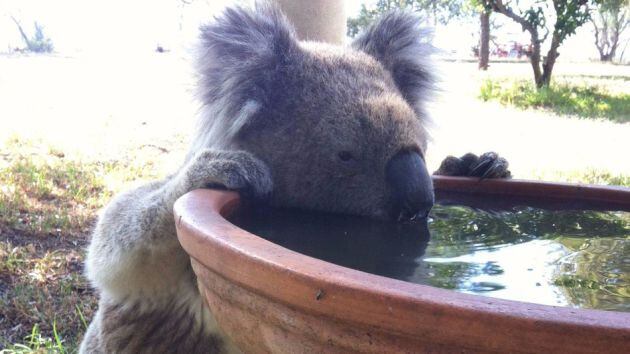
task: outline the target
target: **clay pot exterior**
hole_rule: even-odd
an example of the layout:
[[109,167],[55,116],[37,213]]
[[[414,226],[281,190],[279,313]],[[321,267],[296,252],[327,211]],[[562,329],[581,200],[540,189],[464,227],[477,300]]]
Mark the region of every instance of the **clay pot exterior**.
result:
[[[233,192],[209,190],[196,190],[180,198],[175,205],[177,232],[181,244],[189,255],[203,294],[220,327],[244,353],[334,353],[339,352],[396,353],[630,353],[630,313],[547,306],[459,293],[378,276],[335,265],[288,250],[236,227],[224,218],[239,207],[239,196]],[[437,196],[452,198],[457,195],[477,194],[510,198],[546,198],[558,202],[598,207],[608,206],[620,210],[630,210],[630,189],[533,182],[513,180],[485,180],[451,177],[436,177],[434,181]]]

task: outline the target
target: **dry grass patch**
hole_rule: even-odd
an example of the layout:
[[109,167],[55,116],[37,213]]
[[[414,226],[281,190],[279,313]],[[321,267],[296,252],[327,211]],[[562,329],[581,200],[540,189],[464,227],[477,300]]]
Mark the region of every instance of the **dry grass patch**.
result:
[[0,226],[21,233],[26,233],[43,237],[47,236],[70,237],[84,234],[88,231],[95,214],[113,194],[133,180],[157,178],[158,174],[153,163],[149,160],[138,160],[133,154],[129,160],[89,161],[68,157],[62,152],[53,148],[13,138],[8,140],[3,147],[4,152],[0,164]]
[[0,163],[0,348],[5,348],[2,353],[51,352],[76,352],[85,327],[96,307],[96,297],[82,273],[85,250],[98,210],[109,201],[113,194],[128,187],[134,181],[158,178],[162,174],[155,168],[154,159],[139,149],[120,160],[94,161],[68,156],[64,152],[37,142],[11,138],[1,146]]
[[80,336],[85,330],[84,318],[91,318],[96,306],[96,298],[82,274],[83,255],[80,249],[65,248],[45,251],[42,247],[31,244],[26,246],[18,246],[8,241],[2,241],[0,245],[0,278],[7,287],[0,290],[0,328],[0,346],[6,348],[6,352],[25,352],[41,350],[47,352],[75,352],[78,347]]

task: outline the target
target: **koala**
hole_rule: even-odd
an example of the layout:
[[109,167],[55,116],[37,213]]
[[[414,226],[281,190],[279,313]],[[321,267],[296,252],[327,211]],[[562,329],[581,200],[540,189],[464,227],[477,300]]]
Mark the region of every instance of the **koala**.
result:
[[402,12],[393,12],[385,15],[347,47],[298,40],[292,27],[278,9],[266,3],[259,3],[254,9],[230,8],[208,25],[201,28],[201,42],[198,59],[200,96],[204,105],[197,129],[184,162],[177,172],[165,178],[118,195],[101,212],[90,243],[86,263],[87,276],[100,295],[98,309],[86,333],[80,349],[80,353],[135,353],[146,352],[221,353],[232,349],[222,337],[198,289],[188,256],[178,244],[172,206],[181,195],[198,188],[223,188],[240,192],[244,199],[277,206],[359,215],[380,219],[409,219],[426,216],[434,202],[433,186],[424,159],[428,142],[426,102],[434,83],[429,59],[432,49],[416,17]]

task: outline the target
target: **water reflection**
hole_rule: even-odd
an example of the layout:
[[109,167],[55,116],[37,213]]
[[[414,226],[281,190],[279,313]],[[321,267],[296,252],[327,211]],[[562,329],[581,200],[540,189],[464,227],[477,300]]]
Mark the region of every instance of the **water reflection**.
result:
[[435,206],[428,223],[386,223],[355,217],[270,209],[253,211],[235,216],[233,221],[242,227],[292,250],[351,268],[402,280],[465,292],[508,299],[546,304],[623,311],[630,311],[630,213],[586,211],[549,211],[541,209],[520,207],[505,211],[481,211],[462,206]]
[[413,223],[378,222],[374,220],[351,216],[300,212],[291,210],[271,209],[264,209],[236,215],[231,220],[239,226],[286,248],[337,264],[371,273],[399,279],[406,279],[412,276],[417,268],[422,262],[422,258],[430,237],[426,221]]

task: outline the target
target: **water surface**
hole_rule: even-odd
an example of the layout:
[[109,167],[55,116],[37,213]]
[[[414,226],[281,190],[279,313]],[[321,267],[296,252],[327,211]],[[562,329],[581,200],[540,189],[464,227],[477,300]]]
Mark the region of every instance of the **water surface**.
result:
[[630,213],[593,211],[547,210],[528,207],[517,207],[500,211],[487,211],[461,206],[447,206],[437,205],[432,211],[428,221],[402,224],[376,221],[359,217],[323,214],[277,209],[254,209],[241,212],[231,218],[234,223],[247,230],[294,251],[354,269],[401,280],[485,296],[543,304],[621,311],[630,311]]

